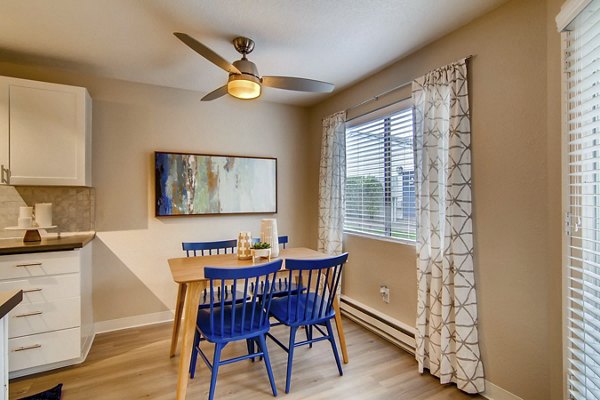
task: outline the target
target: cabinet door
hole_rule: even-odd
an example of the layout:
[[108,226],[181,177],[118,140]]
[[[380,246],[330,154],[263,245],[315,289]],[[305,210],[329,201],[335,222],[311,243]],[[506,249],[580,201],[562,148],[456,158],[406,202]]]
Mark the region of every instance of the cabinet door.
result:
[[0,400],[8,400],[8,373],[9,369],[8,364],[8,330],[7,326],[8,322],[8,317],[0,318],[0,355],[1,353],[0,362]]
[[9,114],[8,79],[0,76],[0,170],[2,171],[2,175],[0,178],[0,184],[8,183],[8,178],[7,173],[9,166]]
[[88,113],[89,109],[89,96],[84,88],[22,80],[9,83],[9,119],[11,184],[44,185],[62,185],[85,186],[91,184],[86,166],[89,161],[90,154],[86,154],[86,148],[89,137]]

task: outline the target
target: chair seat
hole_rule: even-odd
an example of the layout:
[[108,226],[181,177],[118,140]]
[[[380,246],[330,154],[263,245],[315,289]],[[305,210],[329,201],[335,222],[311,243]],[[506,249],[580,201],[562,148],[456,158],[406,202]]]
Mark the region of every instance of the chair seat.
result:
[[[221,314],[220,307],[214,307],[213,311],[214,317],[213,324],[214,322],[213,330],[211,330],[211,324],[210,308],[204,308],[199,310],[197,320],[197,326],[207,340],[214,343],[231,341],[254,337],[267,332],[269,329],[268,319],[264,310],[260,307],[255,307],[254,316],[252,316],[252,304],[238,304],[234,307],[230,306],[226,306],[222,325],[220,316]],[[231,315],[235,308],[235,322],[232,332]],[[243,308],[247,308],[243,319],[242,317]],[[259,326],[259,320],[263,321],[263,326]],[[221,335],[221,326],[225,334]],[[252,328],[250,325],[253,320]]]
[[[205,289],[200,297],[199,306],[200,309],[209,308],[210,306],[210,291]],[[231,305],[233,300],[232,292],[230,291],[226,291],[225,298],[225,305]],[[236,291],[236,303],[242,303],[244,300],[244,293],[241,291]],[[214,293],[215,300],[215,304],[220,304],[221,300],[221,292],[219,291]],[[251,297],[248,294],[247,298]]]
[[[287,296],[290,292],[289,283],[288,279],[279,279],[275,281],[275,286],[273,290],[273,297],[278,297]],[[251,283],[250,290],[256,295],[261,297],[264,292],[264,282],[261,282],[257,290],[254,289],[254,285]],[[298,294],[298,285],[292,282],[291,287],[291,294]]]
[[[307,297],[305,294],[288,296],[272,300],[270,312],[271,316],[275,317],[278,321],[290,326],[299,325],[305,325],[308,323],[315,323],[319,321],[329,319],[333,317],[335,313],[332,307],[329,311],[326,310],[327,306],[327,300],[324,301],[321,296],[311,292]],[[289,313],[288,312],[288,297],[290,302]],[[296,323],[297,319],[302,322]],[[297,311],[298,313],[300,318],[297,318]]]

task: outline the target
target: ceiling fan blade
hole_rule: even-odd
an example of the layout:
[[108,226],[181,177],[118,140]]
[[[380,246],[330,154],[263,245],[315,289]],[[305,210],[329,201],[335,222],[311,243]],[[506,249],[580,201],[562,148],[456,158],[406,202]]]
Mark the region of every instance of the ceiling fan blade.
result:
[[220,56],[212,50],[185,33],[175,32],[173,34],[189,47],[202,56],[214,64],[221,68],[230,73],[237,74],[242,74],[239,70],[229,62]]
[[209,93],[202,98],[201,101],[209,101],[214,100],[223,96],[227,94],[228,93],[227,89],[227,85],[225,85]]
[[314,80],[294,77],[276,76],[263,76],[262,81],[263,85],[270,87],[289,90],[311,92],[328,93],[333,91],[335,86],[330,83]]

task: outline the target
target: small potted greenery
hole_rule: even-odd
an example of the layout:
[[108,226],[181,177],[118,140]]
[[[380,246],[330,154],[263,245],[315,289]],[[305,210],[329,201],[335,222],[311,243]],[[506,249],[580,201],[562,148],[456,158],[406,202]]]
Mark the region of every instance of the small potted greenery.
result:
[[270,262],[271,254],[271,247],[269,243],[263,242],[256,242],[251,248],[251,253],[253,262],[255,262],[256,257],[257,258],[267,258]]

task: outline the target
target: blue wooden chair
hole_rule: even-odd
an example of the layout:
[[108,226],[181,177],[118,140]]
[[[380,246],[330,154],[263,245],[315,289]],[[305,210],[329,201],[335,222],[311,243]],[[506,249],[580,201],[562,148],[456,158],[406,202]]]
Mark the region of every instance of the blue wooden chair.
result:
[[[268,332],[268,336],[288,353],[286,384],[285,392],[289,393],[290,389],[294,348],[325,340],[330,342],[340,376],[343,373],[332,329],[331,322],[335,315],[333,303],[340,280],[342,269],[348,257],[348,252],[339,256],[320,259],[286,259],[285,263],[289,281],[296,275],[301,289],[299,292],[293,293],[290,286],[287,296],[273,299],[271,304],[270,315],[281,323],[290,327],[289,343],[287,347]],[[297,329],[302,326],[306,326],[311,333],[306,335],[308,340],[296,342]],[[315,338],[312,334],[313,327],[322,335]]]
[[[197,331],[209,342],[215,345],[212,364],[198,343],[195,347],[189,367],[195,369],[196,360],[198,353],[211,371],[211,381],[209,393],[209,400],[213,400],[219,366],[255,357],[263,357],[274,397],[278,395],[272,372],[265,337],[269,330],[269,312],[272,302],[272,296],[276,273],[282,267],[282,260],[277,260],[259,266],[240,268],[218,268],[208,267],[204,269],[205,277],[209,279],[209,307],[199,310],[197,320]],[[240,340],[252,341],[258,343],[258,351],[225,360],[221,360],[221,352],[228,343]],[[255,284],[260,280],[267,282],[263,295],[248,297],[250,282]],[[233,298],[231,303],[227,304],[224,297],[218,299],[217,292],[219,287],[222,293],[225,287],[229,282],[233,282]],[[241,303],[237,301],[236,293],[239,289],[243,294]]]
[[[234,253],[234,250],[237,249],[237,240],[222,240],[224,241],[201,242],[182,242],[182,248],[186,253],[186,257],[204,256],[218,254]],[[204,308],[208,306],[208,291],[204,290],[200,300],[199,307]],[[230,301],[231,293],[231,285],[227,285],[224,287],[225,291],[225,301]],[[238,293],[237,299],[241,299],[241,293]],[[216,296],[221,296],[220,289]]]
[[288,244],[288,236],[278,236],[278,241],[281,246],[285,249],[287,244]]
[[224,241],[200,242],[183,242],[182,245],[183,250],[186,251],[186,255],[187,257],[200,255],[201,256],[216,254],[223,254],[228,252],[232,254],[236,248],[237,250],[237,240],[222,240]]
[[[233,253],[237,246],[237,240],[222,240],[224,241],[200,242],[182,242],[182,248],[186,253],[186,257],[200,256],[204,256],[216,254],[220,254]],[[233,288],[231,283],[222,287],[218,287],[216,292],[217,300],[220,301],[222,297],[227,305],[231,304],[233,300]],[[208,290],[204,290],[199,301],[199,309],[209,308],[210,304],[209,294]],[[200,341],[205,340],[197,330],[194,339],[194,346],[192,352],[192,357],[196,357],[197,347]],[[238,291],[235,296],[237,302],[242,302],[245,296],[242,292]],[[195,374],[195,363],[193,363],[194,369],[190,368],[190,376],[193,378]],[[248,341],[248,348],[253,350],[253,344]],[[224,296],[221,295],[221,289],[223,289]]]

